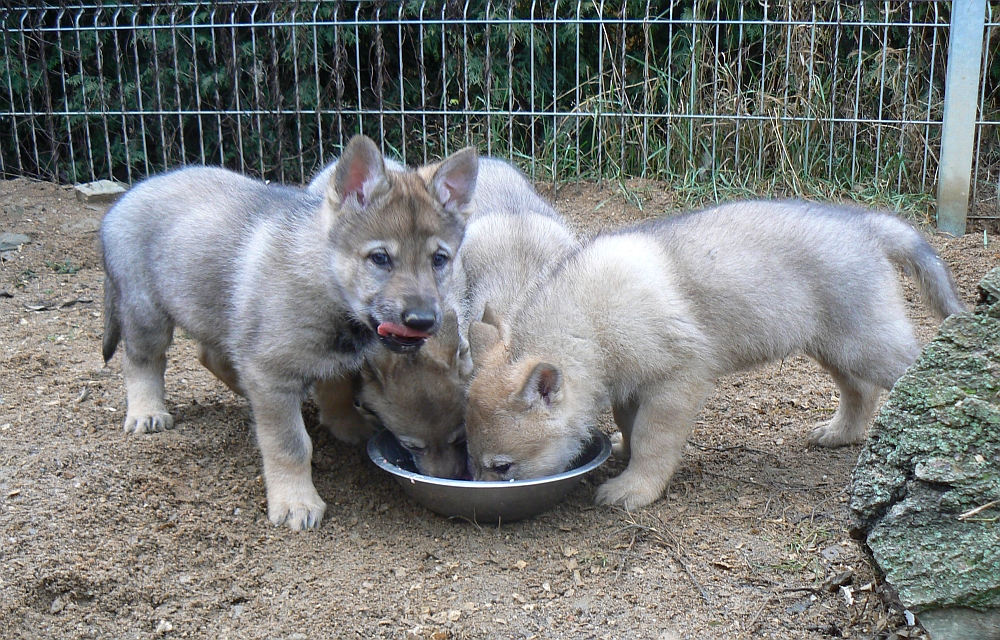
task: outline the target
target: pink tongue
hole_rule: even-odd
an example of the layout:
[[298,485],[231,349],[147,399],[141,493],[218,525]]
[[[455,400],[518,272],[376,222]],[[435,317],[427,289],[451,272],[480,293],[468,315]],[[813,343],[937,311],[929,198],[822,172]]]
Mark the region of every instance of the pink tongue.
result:
[[385,337],[392,336],[407,338],[428,338],[432,335],[425,332],[412,329],[403,325],[385,322],[380,324],[377,328],[378,335]]

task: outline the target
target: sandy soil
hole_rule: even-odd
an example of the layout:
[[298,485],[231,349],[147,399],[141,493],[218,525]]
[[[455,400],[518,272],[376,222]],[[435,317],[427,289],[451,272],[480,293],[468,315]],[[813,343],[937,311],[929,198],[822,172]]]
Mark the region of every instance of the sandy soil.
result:
[[[126,437],[121,429],[125,403],[119,358],[105,369],[100,356],[102,275],[94,231],[107,206],[81,205],[68,187],[19,179],[0,183],[1,230],[29,234],[33,243],[1,256],[0,321],[0,635],[11,638],[333,638],[877,638],[922,637],[918,627],[910,627],[848,534],[845,488],[859,449],[809,450],[805,438],[812,424],[831,415],[837,399],[834,384],[815,364],[801,357],[724,380],[704,410],[667,496],[639,514],[590,505],[595,486],[624,467],[612,460],[556,510],[528,521],[489,529],[438,517],[406,499],[397,485],[368,461],[363,450],[338,444],[317,426],[313,407],[305,408],[315,446],[314,473],[317,489],[329,505],[321,530],[299,534],[269,525],[248,406],[198,366],[191,340],[178,331],[167,374],[168,400],[178,428],[153,436]],[[581,231],[589,232],[659,215],[672,207],[670,192],[653,182],[627,185],[570,185],[550,195]],[[984,247],[981,232],[958,239],[934,238],[970,302],[978,279],[1000,260],[1000,236]],[[911,306],[923,340],[933,335],[934,324],[921,305]],[[823,582],[849,570],[852,601]]]

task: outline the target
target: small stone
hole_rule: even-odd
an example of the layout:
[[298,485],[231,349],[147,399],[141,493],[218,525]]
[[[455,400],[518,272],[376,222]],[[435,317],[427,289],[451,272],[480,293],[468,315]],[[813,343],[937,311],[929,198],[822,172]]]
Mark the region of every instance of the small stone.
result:
[[5,233],[0,233],[0,251],[6,252],[19,249],[22,245],[31,243],[31,238],[25,234],[4,232]]
[[797,614],[803,612],[811,606],[812,602],[808,598],[804,598],[788,607],[785,609],[786,613],[793,614]]
[[822,589],[831,592],[836,592],[839,588],[852,582],[854,574],[853,569],[849,569],[834,575],[823,582]]
[[173,627],[171,623],[165,619],[161,619],[158,624],[155,630],[155,635],[163,635],[173,630]]
[[74,187],[78,200],[89,203],[110,203],[115,201],[126,191],[125,187],[115,182],[108,180],[99,180],[94,182],[79,184]]
[[842,547],[838,544],[826,548],[820,551],[821,556],[826,560],[831,562],[837,560],[843,553]]
[[61,597],[57,597],[52,603],[50,607],[50,614],[54,615],[60,613],[66,606],[65,600]]
[[0,298],[13,298],[13,294],[8,291],[8,290],[4,289],[0,291]]

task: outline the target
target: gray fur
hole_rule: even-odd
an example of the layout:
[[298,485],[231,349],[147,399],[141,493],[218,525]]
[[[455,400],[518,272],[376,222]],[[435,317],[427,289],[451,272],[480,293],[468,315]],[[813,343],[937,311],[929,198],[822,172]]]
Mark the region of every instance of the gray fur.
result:
[[622,453],[632,453],[627,471],[600,487],[597,501],[639,508],[658,498],[675,469],[695,417],[719,377],[803,351],[831,372],[841,392],[841,404],[832,420],[812,431],[811,442],[825,447],[858,442],[877,405],[878,389],[888,389],[920,353],[900,292],[895,265],[912,269],[934,312],[942,318],[963,308],[948,268],[917,231],[894,216],[847,207],[790,201],[733,203],[598,237],[568,258],[515,317],[508,340],[480,346],[466,417],[470,462],[478,479],[532,478],[562,471],[579,451],[600,408],[610,403],[622,435]]
[[[376,349],[376,327],[385,322],[401,323],[408,304],[438,310],[433,332],[440,323],[440,306],[450,296],[452,265],[433,267],[432,256],[443,251],[454,257],[462,238],[475,176],[475,153],[466,149],[443,163],[428,184],[414,173],[386,171],[374,143],[358,135],[347,145],[343,170],[328,175],[326,192],[268,185],[222,169],[203,167],[183,169],[148,179],[132,188],[107,214],[100,229],[106,275],[105,359],[112,357],[119,339],[124,339],[124,371],[129,404],[124,430],[138,434],[172,427],[173,420],[164,406],[163,374],[174,327],[181,326],[200,343],[199,359],[236,391],[247,394],[254,413],[257,438],[262,452],[270,519],[297,529],[318,526],[325,506],[311,483],[311,446],[299,408],[307,387],[314,381],[357,369],[365,355]],[[369,260],[371,247],[384,248],[393,257],[395,268],[386,270]]]

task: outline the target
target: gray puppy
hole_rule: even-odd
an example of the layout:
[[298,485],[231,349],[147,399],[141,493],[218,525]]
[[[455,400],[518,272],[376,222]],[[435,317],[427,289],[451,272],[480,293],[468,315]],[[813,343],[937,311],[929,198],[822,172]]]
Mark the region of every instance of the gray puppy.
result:
[[415,351],[439,328],[453,278],[452,264],[463,235],[479,164],[474,149],[463,149],[440,164],[430,176],[387,170],[376,146],[367,138],[358,135],[349,142],[324,194],[265,184],[222,169],[201,167],[184,169],[148,179],[132,189],[107,214],[100,229],[106,275],[104,357],[108,361],[124,338],[123,366],[128,404],[124,430],[134,433],[156,432],[173,425],[164,403],[165,354],[177,324],[200,342],[202,362],[250,400],[263,461],[270,521],[297,529],[318,527],[326,507],[311,480],[311,445],[299,409],[307,388],[313,381],[355,369],[380,340],[387,348],[401,353]]
[[466,422],[470,465],[477,480],[529,479],[563,471],[580,451],[601,407],[610,404],[622,436],[622,452],[632,456],[625,472],[600,487],[596,501],[638,508],[658,499],[673,474],[698,411],[720,377],[802,351],[831,372],[842,397],[834,418],[813,430],[809,442],[830,448],[859,441],[878,403],[878,389],[889,389],[920,352],[898,285],[897,264],[912,274],[933,311],[941,318],[964,309],[947,266],[914,228],[894,216],[845,207],[799,202],[741,202],[682,216],[596,238],[567,259],[513,318],[509,338],[488,323],[474,323],[469,334],[476,370],[470,388]]

